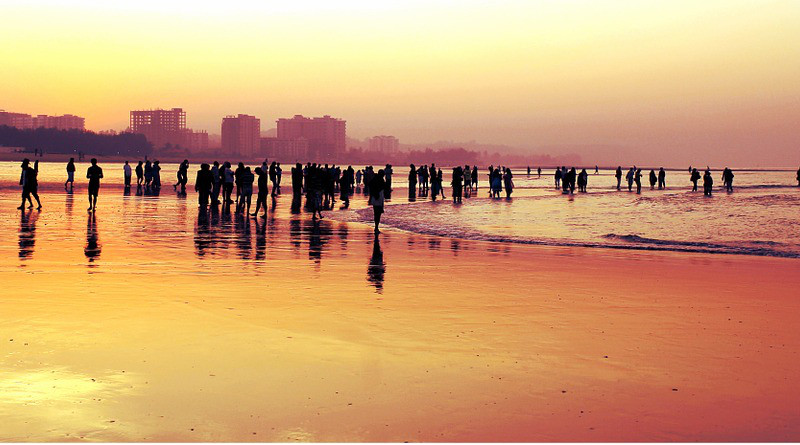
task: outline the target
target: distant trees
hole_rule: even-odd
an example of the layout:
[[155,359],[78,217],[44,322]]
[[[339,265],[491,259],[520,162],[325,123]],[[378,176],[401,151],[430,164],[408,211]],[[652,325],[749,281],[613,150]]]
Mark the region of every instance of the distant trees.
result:
[[51,128],[21,129],[7,126],[0,126],[0,145],[42,150],[48,153],[73,153],[82,152],[86,154],[109,155],[136,155],[140,157],[151,154],[153,149],[152,144],[148,142],[144,135],[131,133],[107,134],[100,134],[88,131],[76,130],[62,130]]

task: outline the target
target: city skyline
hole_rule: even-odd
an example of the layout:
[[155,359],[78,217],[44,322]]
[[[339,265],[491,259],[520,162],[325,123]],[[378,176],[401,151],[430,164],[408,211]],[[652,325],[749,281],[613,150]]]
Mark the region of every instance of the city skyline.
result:
[[[53,114],[71,113],[86,117],[88,130],[124,129],[128,110],[178,104],[192,112],[192,128],[217,134],[220,117],[231,114],[249,114],[266,121],[295,114],[340,116],[348,121],[350,135],[359,138],[389,133],[410,144],[443,140],[491,143],[557,155],[578,150],[585,159],[681,164],[793,165],[797,163],[800,77],[800,3],[789,1],[624,2],[438,2],[343,2],[332,5],[311,1],[283,5],[233,1],[222,10],[207,2],[138,2],[121,6],[89,1],[59,2],[10,2],[4,9],[8,24],[0,32],[1,37],[16,44],[0,48],[7,69],[0,73],[0,107],[9,110],[47,110]],[[35,9],[38,22],[29,24]]]

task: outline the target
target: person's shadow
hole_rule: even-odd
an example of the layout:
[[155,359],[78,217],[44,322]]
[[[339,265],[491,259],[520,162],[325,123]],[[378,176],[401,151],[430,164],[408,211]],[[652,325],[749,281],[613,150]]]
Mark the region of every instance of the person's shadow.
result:
[[367,279],[371,285],[375,287],[377,293],[382,295],[383,289],[384,277],[386,269],[386,265],[384,261],[383,254],[380,244],[380,238],[375,235],[373,242],[373,248],[372,253],[367,270]]
[[98,241],[98,234],[95,213],[91,212],[88,216],[87,222],[86,243],[84,250],[85,255],[89,262],[89,267],[94,267],[94,261],[98,259],[101,253],[101,247]]

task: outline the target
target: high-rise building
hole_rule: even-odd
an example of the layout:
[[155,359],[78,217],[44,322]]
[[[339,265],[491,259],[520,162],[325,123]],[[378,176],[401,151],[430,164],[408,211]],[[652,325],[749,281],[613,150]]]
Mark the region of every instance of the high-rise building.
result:
[[187,130],[186,137],[187,135],[186,141],[188,148],[195,150],[203,151],[207,151],[209,146],[209,134],[205,131],[197,131]]
[[173,108],[170,110],[165,110],[161,109],[130,111],[130,128],[132,132],[145,135],[148,141],[157,149],[163,148],[168,145],[186,147],[186,113],[180,108]]
[[375,136],[369,139],[369,147],[370,151],[385,153],[387,154],[392,153],[396,153],[399,149],[399,141],[396,137],[392,136],[381,135],[379,136]]
[[346,121],[326,115],[322,117],[310,118],[300,115],[296,115],[290,119],[283,118],[277,120],[277,139],[295,139],[304,138],[308,140],[308,157],[321,160],[335,158],[343,154],[346,149]]
[[260,142],[261,146],[261,153],[264,157],[276,159],[283,161],[293,161],[300,162],[305,161],[308,157],[308,140],[302,137],[295,139],[283,139],[275,137],[262,137]]
[[227,116],[223,118],[221,130],[222,146],[223,151],[227,154],[234,154],[248,158],[254,158],[260,149],[260,119],[253,116],[242,114],[235,116]]
[[38,115],[34,117],[28,114],[0,111],[0,125],[5,125],[23,129],[42,128],[53,128],[63,130],[85,130],[85,118],[69,114],[60,116]]

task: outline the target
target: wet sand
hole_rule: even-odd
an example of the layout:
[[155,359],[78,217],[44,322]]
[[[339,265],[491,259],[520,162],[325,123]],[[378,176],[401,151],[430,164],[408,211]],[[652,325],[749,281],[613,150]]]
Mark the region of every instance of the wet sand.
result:
[[0,277],[4,290],[0,308],[0,439],[10,441],[725,441],[800,441],[800,356],[798,263],[795,259],[519,245],[442,238],[385,229],[377,245],[367,225],[327,218],[316,226],[303,214],[291,214],[288,195],[281,196],[269,218],[259,220],[198,214],[193,196],[178,199],[169,187],[158,197],[122,196],[121,190],[103,189],[96,218],[88,216],[82,188],[71,195],[49,191],[43,212],[15,212],[18,194],[5,191],[0,198]]

